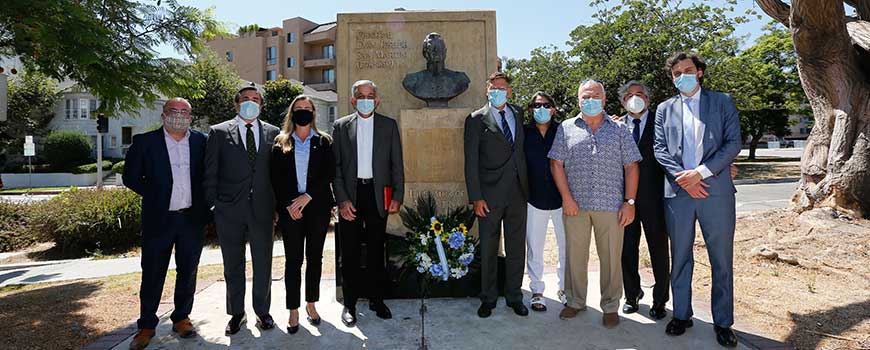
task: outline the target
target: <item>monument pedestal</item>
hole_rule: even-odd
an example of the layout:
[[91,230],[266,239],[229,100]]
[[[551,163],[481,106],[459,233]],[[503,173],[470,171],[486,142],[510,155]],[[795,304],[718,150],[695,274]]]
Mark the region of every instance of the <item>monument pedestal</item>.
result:
[[[440,212],[444,212],[448,209],[468,204],[464,174],[464,146],[463,138],[465,118],[475,109],[472,108],[425,108],[421,109],[402,109],[398,119],[401,136],[404,159],[405,189],[404,206],[415,206],[417,197],[430,191],[435,198]],[[406,231],[398,215],[390,215],[387,231],[393,234],[402,235]]]

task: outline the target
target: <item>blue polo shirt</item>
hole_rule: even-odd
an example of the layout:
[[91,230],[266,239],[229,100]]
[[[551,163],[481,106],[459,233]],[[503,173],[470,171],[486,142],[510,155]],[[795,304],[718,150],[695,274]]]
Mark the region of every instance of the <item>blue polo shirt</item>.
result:
[[529,184],[529,196],[528,203],[540,210],[553,210],[561,208],[562,202],[561,198],[552,176],[548,155],[553,144],[559,126],[559,122],[553,121],[547,130],[546,135],[542,136],[533,122],[524,126],[525,130],[524,151],[527,163],[527,169]]

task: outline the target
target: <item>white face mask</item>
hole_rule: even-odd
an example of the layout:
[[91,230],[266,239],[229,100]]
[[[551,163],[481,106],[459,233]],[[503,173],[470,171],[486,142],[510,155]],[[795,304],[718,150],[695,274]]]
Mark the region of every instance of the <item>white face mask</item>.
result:
[[636,114],[641,113],[646,107],[646,102],[639,96],[635,95],[628,99],[625,104],[625,108],[630,112]]

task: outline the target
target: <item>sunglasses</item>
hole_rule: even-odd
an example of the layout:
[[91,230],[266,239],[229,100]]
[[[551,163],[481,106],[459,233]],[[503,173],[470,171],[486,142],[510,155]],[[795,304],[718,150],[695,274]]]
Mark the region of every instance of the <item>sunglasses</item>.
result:
[[536,102],[529,105],[533,108],[550,108],[553,106],[549,102],[539,103]]

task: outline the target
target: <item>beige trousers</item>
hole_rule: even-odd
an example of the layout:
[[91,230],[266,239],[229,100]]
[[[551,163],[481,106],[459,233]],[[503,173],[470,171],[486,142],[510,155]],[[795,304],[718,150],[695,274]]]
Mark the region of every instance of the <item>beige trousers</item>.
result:
[[564,216],[567,266],[565,273],[565,291],[569,307],[577,308],[586,308],[588,276],[588,263],[592,233],[594,232],[596,247],[600,263],[600,292],[601,296],[600,307],[604,313],[614,313],[618,312],[620,301],[623,294],[623,285],[621,263],[621,254],[623,243],[623,228],[619,225],[617,212],[592,211],[581,210],[577,216]]

